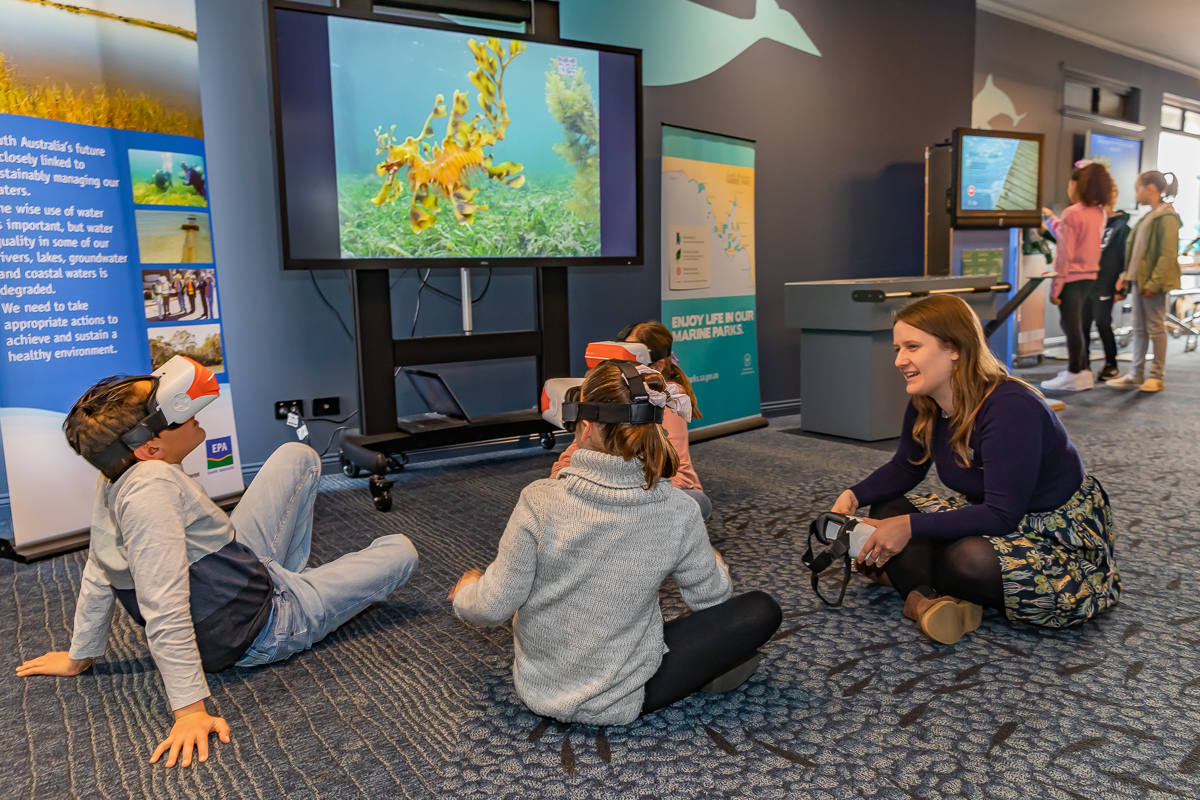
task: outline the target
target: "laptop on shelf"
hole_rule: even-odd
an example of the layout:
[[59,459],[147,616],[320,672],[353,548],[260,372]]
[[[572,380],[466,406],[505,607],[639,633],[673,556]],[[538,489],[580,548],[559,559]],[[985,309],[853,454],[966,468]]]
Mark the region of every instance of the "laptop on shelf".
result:
[[470,419],[445,381],[439,374],[404,367],[403,372],[407,375],[414,388],[423,399],[430,411],[422,414],[412,415],[398,418],[397,423],[399,430],[405,433],[412,434],[468,425]]

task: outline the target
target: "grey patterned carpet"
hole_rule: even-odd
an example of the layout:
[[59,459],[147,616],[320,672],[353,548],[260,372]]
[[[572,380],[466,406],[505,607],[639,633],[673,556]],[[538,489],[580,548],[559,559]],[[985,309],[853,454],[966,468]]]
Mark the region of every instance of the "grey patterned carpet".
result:
[[[824,609],[812,595],[799,557],[808,520],[887,455],[869,448],[789,434],[798,418],[777,418],[770,428],[698,445],[693,457],[717,507],[709,529],[741,589],[761,588],[777,596],[787,616],[756,677],[734,693],[690,699],[624,728],[567,727],[541,720],[521,707],[510,682],[511,632],[472,629],[449,614],[445,593],[465,568],[486,565],[520,488],[549,470],[553,455],[535,451],[413,469],[398,477],[396,507],[389,515],[374,512],[362,480],[328,477],[318,502],[314,559],[327,560],[385,533],[404,532],[423,555],[421,570],[390,601],[372,608],[313,650],[282,665],[212,676],[213,707],[232,725],[233,737],[202,766],[168,772],[145,761],[170,726],[165,698],[141,633],[120,614],[107,658],[81,678],[18,680],[11,673],[16,661],[67,645],[82,552],[30,565],[0,564],[0,644],[9,662],[0,681],[0,796],[7,798],[603,798],[1043,798],[1059,800],[1200,797],[1200,489],[1200,353],[1172,355],[1167,392],[1153,396],[1098,390],[1071,397],[1063,416],[1091,471],[1102,479],[1116,507],[1125,598],[1112,615],[1073,631],[1016,630],[990,611],[979,631],[952,647],[935,646],[918,635],[891,590],[855,579],[842,609]],[[664,590],[665,605],[679,609],[677,594]],[[1045,378],[1059,367],[1048,366],[1029,375]]]

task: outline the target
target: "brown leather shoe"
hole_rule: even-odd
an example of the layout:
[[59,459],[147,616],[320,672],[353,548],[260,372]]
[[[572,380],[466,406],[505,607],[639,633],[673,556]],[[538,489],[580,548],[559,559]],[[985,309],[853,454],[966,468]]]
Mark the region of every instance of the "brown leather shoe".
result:
[[982,607],[956,598],[943,596],[927,596],[918,591],[913,591],[907,597],[904,610],[905,616],[916,621],[921,631],[932,640],[944,644],[954,644],[966,633],[976,630],[980,626],[982,615]]

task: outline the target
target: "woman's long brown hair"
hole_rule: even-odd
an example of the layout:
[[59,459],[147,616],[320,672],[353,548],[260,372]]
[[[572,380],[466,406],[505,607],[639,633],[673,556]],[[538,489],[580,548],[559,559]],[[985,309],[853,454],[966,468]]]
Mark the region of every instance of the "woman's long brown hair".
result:
[[[626,341],[636,342],[646,345],[652,352],[658,350],[670,350],[673,343],[673,336],[669,328],[657,321],[647,321],[635,325],[626,337]],[[683,370],[668,357],[662,369],[663,376],[669,381],[678,384],[690,398],[692,405],[692,417],[699,419],[703,416],[699,411],[695,394],[689,380]]]
[[[980,321],[967,303],[958,297],[944,294],[929,296],[913,303],[896,313],[894,322],[903,322],[934,337],[945,347],[958,353],[950,378],[953,393],[954,411],[950,417],[950,446],[964,469],[970,466],[968,443],[983,402],[996,387],[1009,380],[1021,383],[1036,394],[1041,394],[1026,382],[1010,376],[1007,369],[992,353],[988,347]],[[941,409],[933,398],[917,394],[910,399],[918,413],[913,429],[913,438],[924,449],[924,455],[917,463],[923,463],[931,457],[932,434]]]
[[[652,490],[660,478],[672,478],[679,469],[679,457],[661,424],[591,423],[596,428],[603,451],[612,455],[618,455],[627,461],[637,458],[642,463],[645,480],[644,488]],[[605,361],[589,371],[581,387],[581,402],[610,403],[631,403],[629,387],[620,369],[615,362]],[[660,374],[642,374],[643,382],[649,389],[666,392],[666,380]]]

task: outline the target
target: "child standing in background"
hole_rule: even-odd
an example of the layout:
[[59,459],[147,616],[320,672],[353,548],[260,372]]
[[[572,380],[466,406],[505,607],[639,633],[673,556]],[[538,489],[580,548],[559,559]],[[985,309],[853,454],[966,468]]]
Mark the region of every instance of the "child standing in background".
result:
[[1102,233],[1105,226],[1104,206],[1112,200],[1113,182],[1104,166],[1095,162],[1075,168],[1068,186],[1068,195],[1072,203],[1065,211],[1061,220],[1044,208],[1045,226],[1058,243],[1053,267],[1056,273],[1051,286],[1051,303],[1060,306],[1061,326],[1066,337],[1069,360],[1068,369],[1041,384],[1041,388],[1048,390],[1077,391],[1092,389],[1095,381],[1088,362],[1088,341],[1084,335],[1082,316],[1100,267]]

